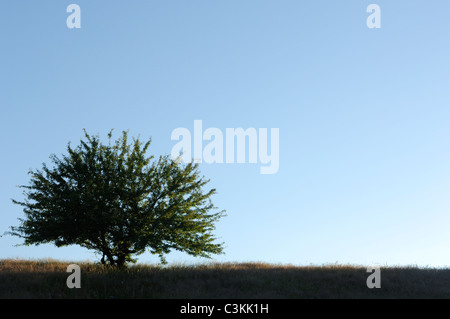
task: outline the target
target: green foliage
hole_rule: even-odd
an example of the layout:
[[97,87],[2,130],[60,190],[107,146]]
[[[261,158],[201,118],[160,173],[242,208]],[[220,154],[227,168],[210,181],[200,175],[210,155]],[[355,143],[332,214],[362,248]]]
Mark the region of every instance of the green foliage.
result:
[[224,211],[210,212],[216,209],[211,202],[210,197],[217,192],[214,188],[204,193],[203,187],[210,181],[199,175],[198,164],[182,164],[173,160],[168,156],[162,156],[157,160],[146,154],[151,142],[142,143],[139,138],[128,144],[128,132],[123,132],[122,137],[112,143],[112,130],[108,135],[109,141],[108,145],[102,144],[98,136],[91,136],[85,131],[86,142],[82,140],[78,147],[72,148],[69,143],[67,147],[68,154],[61,158],[51,155],[54,167],[50,168],[44,163],[42,170],[30,171],[31,178],[29,186],[19,186],[24,189],[25,200],[21,202],[13,200],[13,202],[24,207],[25,219],[19,219],[22,225],[12,228],[10,234],[23,238],[25,245],[53,243],[58,247],[75,244],[102,253],[102,264],[122,266],[127,262],[134,262],[133,255],[139,255],[147,249],[165,262],[164,255],[175,249],[196,256],[208,257],[212,254],[222,253],[223,245],[214,243],[215,239],[211,232],[214,228],[214,223],[224,215]]

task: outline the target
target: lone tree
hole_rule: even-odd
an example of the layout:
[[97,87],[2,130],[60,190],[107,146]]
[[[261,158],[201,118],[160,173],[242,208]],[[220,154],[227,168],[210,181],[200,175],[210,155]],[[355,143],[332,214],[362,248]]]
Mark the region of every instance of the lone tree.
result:
[[166,156],[162,156],[157,160],[146,154],[151,141],[143,143],[136,139],[128,143],[128,132],[123,132],[122,137],[111,144],[112,131],[108,134],[109,145],[102,144],[98,136],[91,136],[84,130],[86,139],[77,148],[72,148],[69,143],[67,147],[68,154],[60,158],[54,155],[49,156],[55,166],[51,168],[44,164],[42,170],[30,171],[31,179],[29,186],[19,186],[24,189],[25,201],[12,201],[24,207],[25,219],[20,219],[20,226],[11,228],[10,234],[23,238],[25,245],[52,243],[59,247],[73,244],[101,253],[101,263],[122,267],[128,262],[136,262],[131,256],[141,254],[148,248],[151,253],[159,255],[161,262],[165,262],[164,256],[173,249],[186,252],[191,255],[211,258],[209,254],[218,254],[223,252],[222,244],[214,244],[215,239],[211,232],[214,228],[214,223],[224,215],[224,211],[210,212],[216,209],[209,198],[216,193],[215,189],[204,192],[202,188],[209,182],[199,175],[198,164],[182,164]]

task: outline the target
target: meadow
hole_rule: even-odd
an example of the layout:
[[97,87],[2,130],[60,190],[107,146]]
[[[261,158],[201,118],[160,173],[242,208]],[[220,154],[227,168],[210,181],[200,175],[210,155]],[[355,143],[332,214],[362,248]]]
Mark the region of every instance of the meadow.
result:
[[421,268],[412,266],[404,267],[381,267],[381,289],[369,289],[365,283],[369,274],[364,266],[334,264],[317,266],[301,266],[260,263],[208,263],[193,265],[176,264],[165,266],[157,264],[135,264],[121,270],[103,267],[99,264],[86,262],[72,262],[81,266],[81,289],[69,289],[65,284],[70,273],[66,272],[68,265],[72,263],[53,260],[32,260],[0,259],[0,298],[55,299],[148,299],[220,299],[224,298],[241,299],[327,299],[410,298],[450,298],[450,269]]

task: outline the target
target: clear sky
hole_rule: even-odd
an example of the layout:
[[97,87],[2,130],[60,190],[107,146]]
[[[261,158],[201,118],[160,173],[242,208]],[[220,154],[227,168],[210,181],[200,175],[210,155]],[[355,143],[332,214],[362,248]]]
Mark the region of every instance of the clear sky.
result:
[[[274,263],[311,264],[335,263],[450,266],[450,2],[446,0],[340,0],[303,1],[293,0],[181,0],[159,1],[17,0],[0,2],[0,130],[2,153],[0,160],[0,234],[24,216],[20,207],[12,204],[11,198],[23,199],[18,185],[29,183],[28,169],[39,169],[52,153],[61,155],[69,141],[76,145],[83,136],[82,128],[105,137],[109,130],[130,130],[130,135],[153,139],[151,150],[156,155],[169,154],[176,142],[171,140],[172,131],[181,126],[193,131],[194,120],[202,120],[203,128],[279,128],[279,171],[271,175],[260,175],[260,164],[201,164],[200,169],[219,193],[212,199],[219,208],[227,210],[227,216],[218,223],[215,233],[226,245],[225,254],[213,258],[218,261],[262,261]],[[67,260],[97,260],[95,255],[79,247],[56,248],[50,245],[31,247],[13,247],[22,240],[4,235],[0,240],[0,258],[53,258]],[[81,9],[81,29],[70,29],[66,27],[67,5],[77,3]],[[366,7],[372,3],[381,6],[381,29],[368,29]],[[180,253],[168,255],[168,262],[201,261]],[[139,262],[158,262],[157,256],[143,254]]]

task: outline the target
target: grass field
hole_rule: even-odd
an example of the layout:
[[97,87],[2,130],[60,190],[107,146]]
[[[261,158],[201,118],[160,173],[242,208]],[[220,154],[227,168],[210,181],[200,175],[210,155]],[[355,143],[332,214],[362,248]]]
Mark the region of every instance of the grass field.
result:
[[381,289],[369,289],[366,284],[367,277],[371,274],[366,272],[366,267],[345,265],[303,266],[276,265],[261,263],[215,263],[190,266],[184,265],[161,266],[157,265],[134,265],[124,270],[105,269],[94,263],[75,263],[81,266],[81,289],[69,289],[66,285],[67,277],[71,274],[66,272],[69,263],[51,260],[33,261],[0,259],[0,298],[100,298],[104,299],[117,298],[174,298],[178,299],[193,298],[239,298],[264,298],[268,299],[289,298],[450,298],[450,269],[442,269],[407,267],[381,267]]

